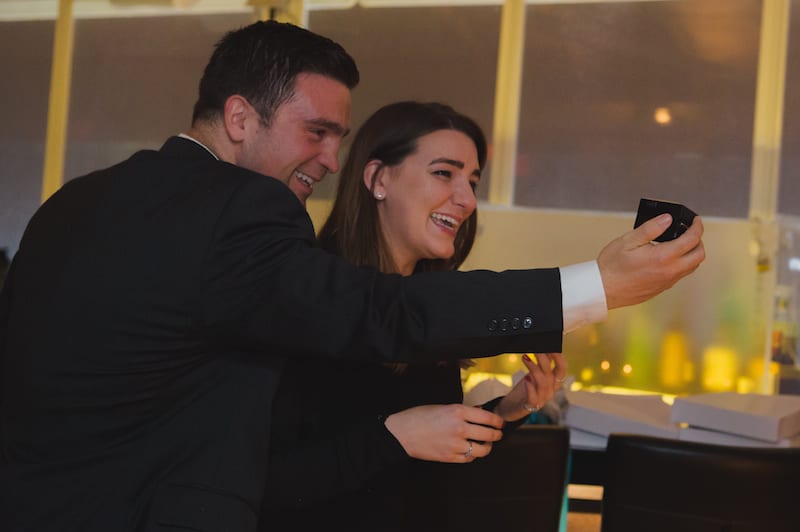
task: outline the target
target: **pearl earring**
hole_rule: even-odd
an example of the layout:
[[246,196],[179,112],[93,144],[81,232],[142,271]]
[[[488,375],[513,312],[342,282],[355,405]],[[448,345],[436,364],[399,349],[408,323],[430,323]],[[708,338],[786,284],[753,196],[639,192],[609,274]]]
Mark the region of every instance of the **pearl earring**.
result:
[[383,199],[384,195],[384,193],[380,191],[376,191],[374,195],[376,199],[381,200]]

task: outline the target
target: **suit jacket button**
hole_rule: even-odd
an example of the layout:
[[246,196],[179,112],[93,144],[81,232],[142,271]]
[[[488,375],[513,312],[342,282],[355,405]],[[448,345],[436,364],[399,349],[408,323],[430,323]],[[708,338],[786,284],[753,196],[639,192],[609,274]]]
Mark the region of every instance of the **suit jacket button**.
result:
[[500,323],[500,330],[503,332],[507,331],[509,327],[509,320],[505,318],[503,318]]
[[511,320],[511,326],[513,330],[517,330],[520,328],[521,320],[518,318],[516,317]]
[[487,327],[490,332],[494,332],[497,328],[498,324],[497,320],[493,319],[488,322]]
[[531,317],[525,317],[523,320],[522,325],[524,329],[529,329],[533,326],[533,321]]

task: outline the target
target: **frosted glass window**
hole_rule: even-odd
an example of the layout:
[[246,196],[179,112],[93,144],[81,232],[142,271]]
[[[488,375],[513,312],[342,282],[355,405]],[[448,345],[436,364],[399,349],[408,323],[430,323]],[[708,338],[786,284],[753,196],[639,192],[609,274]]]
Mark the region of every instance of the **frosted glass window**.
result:
[[196,99],[199,79],[216,43],[226,32],[252,22],[252,16],[234,15],[152,17],[77,20],[75,27],[74,61],[65,174],[65,180],[117,163],[141,148],[159,148],[166,138],[190,127],[192,109]]
[[[310,13],[309,29],[338,41],[355,59],[361,73],[361,82],[354,92],[351,119],[354,130],[381,105],[401,100],[442,101],[476,120],[490,139],[493,117],[494,95],[501,8],[497,6],[446,6],[441,7],[387,8],[355,8],[346,10],[314,11]],[[325,179],[324,186],[315,188],[315,197],[333,197],[336,179]],[[486,198],[490,176],[487,168],[482,177],[478,192],[479,198]]]
[[641,196],[682,201],[702,215],[741,217],[748,216],[754,104],[757,71],[761,2],[757,0],[695,0],[691,1],[557,5],[536,5],[527,7],[522,102],[514,203],[533,207],[622,211],[634,211]]
[[0,221],[0,248],[6,248],[9,257],[16,252],[26,224],[40,203],[46,129],[50,74],[52,55],[54,23],[49,21],[0,22],[0,69],[4,74],[0,89],[0,114],[2,121],[0,128]]
[[800,48],[800,1],[793,0],[791,7],[788,53],[787,60],[782,152],[778,209],[782,213],[800,216]]

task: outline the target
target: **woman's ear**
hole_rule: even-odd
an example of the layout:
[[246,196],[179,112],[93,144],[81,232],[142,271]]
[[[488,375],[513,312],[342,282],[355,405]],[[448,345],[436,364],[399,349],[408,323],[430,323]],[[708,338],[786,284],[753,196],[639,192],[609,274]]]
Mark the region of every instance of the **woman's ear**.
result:
[[383,176],[385,172],[381,171],[385,168],[380,160],[374,159],[367,163],[363,171],[363,180],[367,190],[371,191],[376,200],[383,200],[386,194],[383,182]]

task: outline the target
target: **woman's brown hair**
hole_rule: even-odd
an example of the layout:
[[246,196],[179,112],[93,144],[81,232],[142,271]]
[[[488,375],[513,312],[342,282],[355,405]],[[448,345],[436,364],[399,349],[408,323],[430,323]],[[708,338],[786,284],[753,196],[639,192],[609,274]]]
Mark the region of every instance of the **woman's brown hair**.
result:
[[[325,249],[342,257],[359,266],[371,266],[388,273],[396,273],[397,269],[390,255],[380,227],[376,202],[373,196],[375,178],[382,168],[397,166],[416,151],[418,138],[440,130],[453,130],[462,132],[472,140],[476,147],[480,168],[484,166],[487,153],[487,144],[481,128],[470,118],[443,104],[407,101],[385,105],[366,120],[356,135],[340,175],[337,193],[331,213],[318,235],[319,244]],[[450,259],[425,259],[418,261],[414,272],[450,270],[458,268],[466,258],[473,246],[477,225],[477,210],[460,227],[454,242],[455,252]],[[365,187],[362,178],[365,167],[371,160],[380,160],[381,166],[374,174],[370,188]]]

